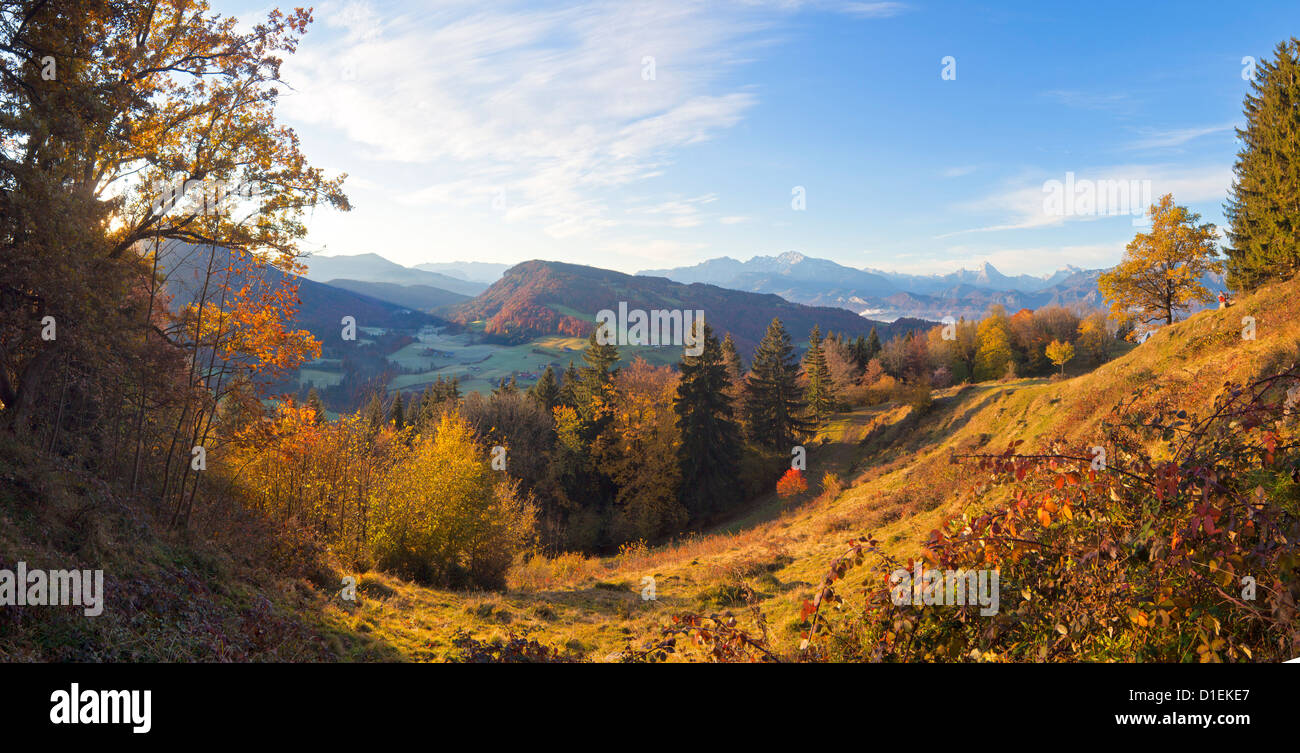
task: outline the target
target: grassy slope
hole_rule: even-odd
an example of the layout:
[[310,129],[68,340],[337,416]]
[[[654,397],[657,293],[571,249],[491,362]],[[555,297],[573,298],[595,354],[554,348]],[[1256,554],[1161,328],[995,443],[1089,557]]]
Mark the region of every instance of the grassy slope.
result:
[[[851,535],[872,531],[896,555],[909,556],[945,516],[962,512],[970,501],[967,469],[950,461],[951,452],[1000,451],[1017,438],[1026,440],[1025,450],[1059,437],[1081,448],[1093,445],[1099,423],[1114,405],[1143,387],[1193,413],[1208,407],[1226,379],[1244,381],[1295,361],[1300,335],[1300,282],[1266,288],[1226,311],[1207,310],[1155,334],[1147,343],[1088,374],[1057,382],[1039,378],[961,386],[939,392],[930,411],[918,417],[907,406],[885,405],[838,416],[808,447],[811,492],[787,505],[772,496],[760,500],[743,516],[707,534],[664,547],[607,558],[565,557],[518,566],[512,574],[510,590],[502,594],[463,594],[426,589],[382,575],[366,576],[392,593],[386,598],[365,600],[352,614],[331,607],[329,613],[339,626],[372,631],[412,660],[445,657],[453,631],[462,628],[483,639],[519,632],[602,659],[621,649],[629,637],[648,636],[678,611],[730,609],[750,619],[734,588],[743,581],[758,594],[772,641],[789,651],[799,640],[798,607]],[[816,495],[823,472],[835,471],[851,485],[836,497]],[[643,576],[655,577],[657,600],[644,601],[639,594]],[[1242,340],[1241,316],[1256,317],[1257,340]]]
[[[797,610],[850,535],[871,531],[897,555],[907,556],[939,521],[969,504],[968,472],[948,460],[951,451],[999,450],[1019,438],[1030,447],[1058,436],[1084,448],[1094,439],[1098,422],[1117,401],[1146,386],[1191,412],[1203,411],[1226,379],[1244,380],[1296,360],[1300,331],[1300,282],[1266,288],[1228,311],[1206,311],[1155,335],[1149,342],[1093,372],[1060,382],[1038,379],[957,387],[938,393],[932,409],[920,417],[904,406],[884,405],[838,416],[808,447],[810,481],[816,487],[827,470],[849,482],[844,492],[783,502],[770,495],[716,530],[666,546],[605,558],[535,559],[514,569],[506,593],[462,593],[428,589],[379,573],[362,574],[357,603],[346,603],[337,596],[341,573],[309,566],[301,548],[258,549],[255,520],[237,522],[244,529],[177,536],[119,502],[100,484],[69,467],[53,465],[0,438],[0,567],[12,568],[20,558],[36,568],[101,567],[106,570],[107,606],[104,616],[85,620],[75,608],[0,609],[0,659],[69,660],[437,660],[452,655],[451,638],[461,628],[483,639],[516,631],[602,659],[621,649],[629,638],[649,637],[677,611],[730,608],[749,620],[735,588],[742,581],[757,593],[775,646],[787,651],[798,643]],[[1258,340],[1242,341],[1240,319],[1255,316]],[[655,577],[657,600],[642,600],[639,590],[644,576]],[[209,542],[208,534],[240,546]]]

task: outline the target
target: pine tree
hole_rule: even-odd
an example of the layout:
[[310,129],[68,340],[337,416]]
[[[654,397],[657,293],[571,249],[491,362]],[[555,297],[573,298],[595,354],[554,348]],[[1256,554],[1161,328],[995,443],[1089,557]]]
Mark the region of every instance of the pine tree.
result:
[[423,431],[436,425],[440,415],[441,397],[441,391],[446,387],[441,376],[435,383],[426,387],[421,401],[419,413],[414,416],[414,420]]
[[401,430],[404,426],[404,411],[402,394],[399,390],[396,395],[391,409],[389,419],[394,425],[396,429]]
[[1244,103],[1247,128],[1235,130],[1243,145],[1234,168],[1236,179],[1224,214],[1230,225],[1228,236],[1231,248],[1226,249],[1228,275],[1227,282],[1234,290],[1249,291],[1269,280],[1289,278],[1300,271],[1300,39],[1292,37],[1289,42],[1280,42],[1276,50],[1276,60],[1261,60]]
[[579,377],[575,389],[576,409],[584,427],[584,435],[589,441],[601,433],[608,424],[613,406],[612,381],[617,370],[615,366],[620,358],[616,345],[601,343],[598,334],[599,328],[590,335],[582,355],[584,363],[579,372]]
[[866,341],[864,357],[862,363],[863,368],[873,359],[877,357],[882,350],[882,345],[879,336],[875,327],[873,326]]
[[679,367],[681,375],[674,407],[681,436],[678,457],[681,474],[680,495],[683,504],[691,516],[697,520],[730,507],[738,500],[739,494],[740,432],[735,420],[730,392],[732,381],[724,346],[720,346],[710,327],[704,324],[703,348],[698,356],[684,355]]
[[[854,363],[858,369],[863,369],[869,360],[867,355],[868,349],[866,339],[860,335],[853,341],[849,349],[849,353]],[[872,333],[876,332],[873,327]]]
[[755,353],[751,370],[746,381],[746,404],[750,435],[760,445],[774,449],[792,447],[811,429],[805,417],[806,408],[797,382],[799,367],[789,336],[779,319],[773,319]]
[[577,403],[577,387],[580,380],[580,373],[571,359],[563,375],[563,379],[560,387],[559,398],[559,404],[565,406],[576,409]]
[[385,423],[383,401],[379,394],[373,394],[368,402],[365,412],[366,420],[368,426],[372,432],[377,431]]
[[815,324],[810,335],[808,351],[805,355],[803,367],[807,385],[807,403],[819,427],[834,409],[835,401],[834,389],[826,359],[819,327]]
[[559,402],[560,392],[554,369],[551,365],[548,365],[536,384],[528,390],[528,394],[549,413],[550,413]]

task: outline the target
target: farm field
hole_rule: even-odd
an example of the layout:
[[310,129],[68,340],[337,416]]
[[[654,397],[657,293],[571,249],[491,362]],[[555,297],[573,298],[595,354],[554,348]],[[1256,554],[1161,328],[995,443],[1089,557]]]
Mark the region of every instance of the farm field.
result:
[[[435,327],[426,327],[414,335],[418,340],[387,356],[387,360],[407,373],[397,374],[388,385],[390,391],[417,391],[440,378],[447,380],[458,377],[462,391],[490,392],[503,379],[515,378],[522,388],[532,385],[549,364],[562,372],[571,360],[580,367],[582,363],[582,351],[586,346],[586,338],[550,334],[518,345],[485,344],[478,333],[449,333]],[[337,359],[317,359],[298,372],[299,385],[322,387],[337,384],[342,381],[341,362]],[[681,357],[681,348],[677,346],[620,346],[621,364],[626,365],[640,357],[655,365],[677,364]],[[384,333],[373,328],[361,328],[361,333],[376,336]],[[359,343],[374,341],[358,339]]]

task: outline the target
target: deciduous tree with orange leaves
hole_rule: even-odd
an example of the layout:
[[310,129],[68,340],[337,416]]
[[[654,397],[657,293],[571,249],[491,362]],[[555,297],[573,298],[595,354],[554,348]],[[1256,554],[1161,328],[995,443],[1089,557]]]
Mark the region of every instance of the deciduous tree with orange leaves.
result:
[[1142,325],[1172,324],[1180,311],[1186,310],[1197,300],[1211,300],[1211,294],[1200,280],[1206,273],[1223,273],[1223,262],[1215,260],[1218,255],[1216,227],[1210,223],[1198,224],[1201,216],[1175,204],[1172,194],[1166,194],[1149,210],[1151,229],[1149,233],[1138,233],[1128,245],[1123,260],[1112,270],[1101,275],[1097,283],[1117,319],[1130,320]]

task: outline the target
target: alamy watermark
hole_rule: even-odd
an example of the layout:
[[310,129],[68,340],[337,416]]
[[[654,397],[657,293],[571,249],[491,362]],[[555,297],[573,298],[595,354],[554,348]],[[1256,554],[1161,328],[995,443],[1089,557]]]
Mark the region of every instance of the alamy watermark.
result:
[[1131,215],[1133,227],[1145,227],[1150,223],[1145,213],[1152,204],[1152,185],[1150,180],[1103,180],[1077,179],[1074,172],[1066,172],[1065,182],[1053,179],[1043,182],[1043,209],[1046,214],[1056,216],[1108,216]]
[[617,312],[606,308],[596,313],[598,325],[596,336],[597,343],[603,345],[635,346],[642,345],[659,346],[664,345],[685,346],[685,355],[698,356],[702,353],[704,344],[703,335],[704,312],[700,310],[628,310],[628,302],[619,302]]
[[212,216],[230,214],[240,201],[250,201],[262,194],[261,184],[256,181],[235,182],[217,178],[187,179],[178,176],[154,184],[150,193],[153,197],[151,208],[154,213],[162,215],[179,208],[181,214]]
[[897,606],[937,606],[978,605],[982,616],[988,617],[999,612],[999,570],[953,570],[923,569],[919,561],[912,572],[901,568],[892,572],[890,576],[892,602]]
[[20,561],[14,570],[0,569],[0,606],[82,606],[86,617],[98,617],[103,611],[103,570],[52,570],[28,569],[25,562]]

